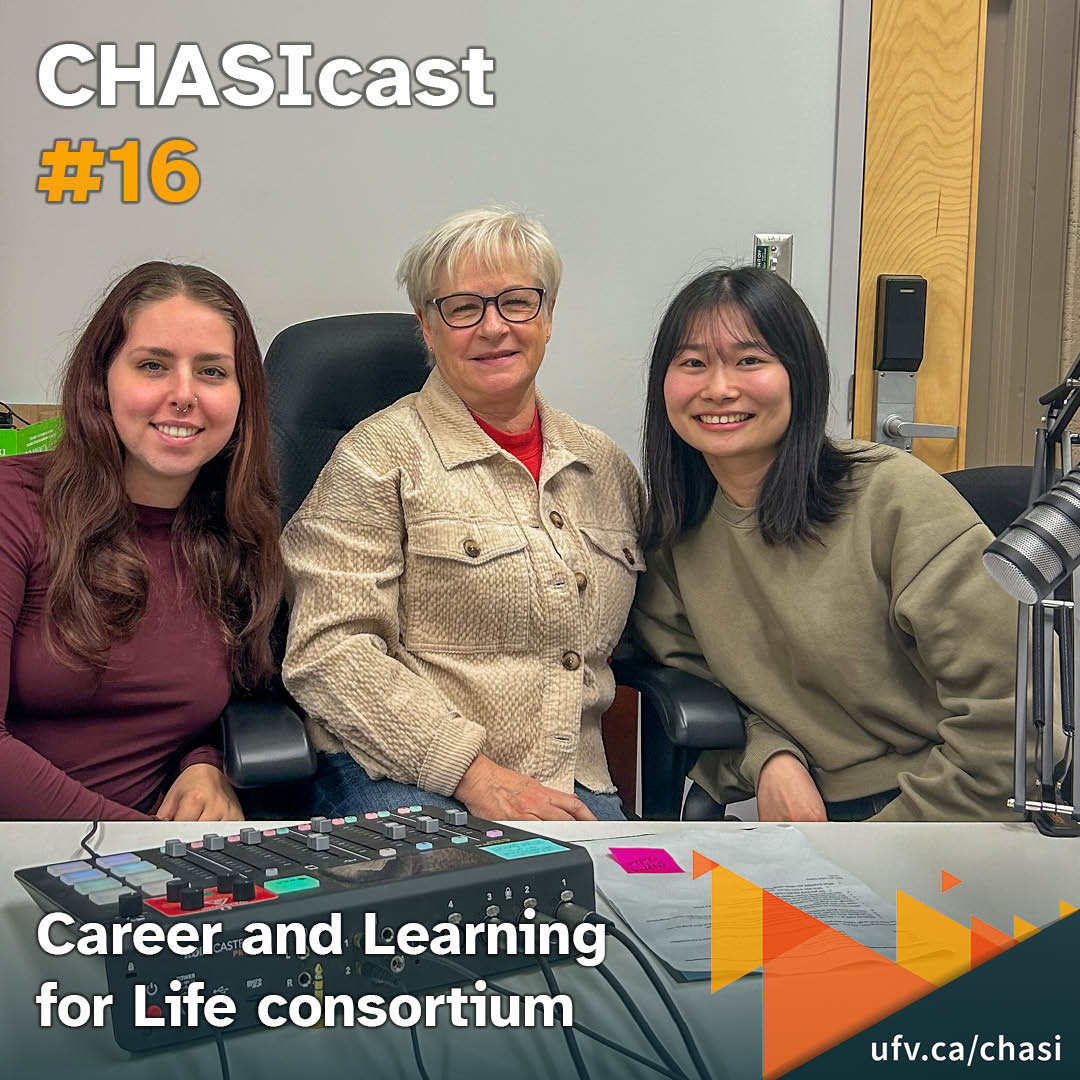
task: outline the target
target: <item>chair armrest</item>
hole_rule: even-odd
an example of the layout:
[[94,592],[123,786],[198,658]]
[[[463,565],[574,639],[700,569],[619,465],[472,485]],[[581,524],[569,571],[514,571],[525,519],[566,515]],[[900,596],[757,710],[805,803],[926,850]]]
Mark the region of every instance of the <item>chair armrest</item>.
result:
[[268,696],[259,696],[252,698],[233,698],[222,713],[222,725],[224,772],[234,787],[244,789],[270,784],[303,779],[312,776],[316,769],[316,759],[302,718],[283,700]]
[[745,744],[744,724],[733,696],[723,687],[685,672],[640,658],[613,660],[612,666],[617,682],[635,689],[642,695],[643,705],[659,722],[667,738],[673,745],[696,750],[737,748]]

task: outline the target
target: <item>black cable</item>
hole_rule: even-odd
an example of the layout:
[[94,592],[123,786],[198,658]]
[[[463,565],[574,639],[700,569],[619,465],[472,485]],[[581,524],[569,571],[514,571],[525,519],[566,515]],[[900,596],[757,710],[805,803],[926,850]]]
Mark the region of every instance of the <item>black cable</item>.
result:
[[[589,1074],[582,1058],[572,1026],[562,1024],[560,1027],[567,1045],[568,1050],[573,1061],[579,1080],[590,1080]],[[559,995],[561,991],[550,963],[545,956],[537,954],[536,961],[544,977],[550,991],[554,995]]]
[[[643,1066],[651,1069],[671,1080],[683,1080],[682,1073],[673,1073],[666,1068],[600,1034],[594,1030],[582,1024],[575,1023],[575,1031],[628,1058]],[[505,997],[516,996],[511,990],[454,961],[432,955],[428,955],[425,959],[444,966],[473,981],[483,978],[489,989]]]
[[[221,1073],[221,1080],[230,1080],[230,1070],[228,1057],[222,1032],[218,1029],[215,1034]],[[100,819],[92,821],[88,830],[80,840],[80,846],[93,858],[97,858],[100,854],[90,845],[90,841],[99,830],[101,823]],[[425,1076],[422,1080],[431,1080]]]
[[[406,993],[410,992],[405,980],[378,968],[373,964],[363,964],[361,971],[374,981],[387,984]],[[427,1071],[423,1059],[416,1024],[408,1026],[415,1063],[421,1080],[431,1080],[430,1075]]]
[[631,937],[619,928],[613,920],[573,902],[566,902],[557,907],[556,918],[573,928],[585,921],[603,924],[609,934],[626,947],[650,981],[679,1031],[681,1037],[702,1080],[711,1080],[711,1075],[703,1059],[689,1028],[659,976],[643,951]]
[[575,1023],[574,1027],[576,1032],[650,1069],[671,1080],[685,1080],[684,1074],[680,1072],[672,1072],[667,1068],[617,1043],[580,1023]]
[[0,406],[13,417],[25,425],[29,425],[30,422],[15,412],[13,408],[5,402],[0,401]]
[[415,1061],[421,1080],[430,1080],[430,1077],[426,1070],[422,1057],[418,1036],[415,1023],[409,1029]]
[[595,968],[617,994],[634,1021],[654,1050],[671,1071],[685,1078],[685,1073],[640,1011],[628,991],[604,962]]
[[667,1009],[681,1036],[689,1054],[702,1080],[712,1080],[712,1075],[709,1071],[686,1023],[662,981],[641,949],[633,939],[614,924],[612,920],[596,914],[595,918],[604,923],[609,934],[626,947],[648,978]]
[[80,845],[92,858],[97,858],[99,853],[92,848],[89,843],[100,827],[100,820],[94,820],[91,824],[89,829],[80,841]]
[[230,1080],[230,1068],[223,1034],[219,1029],[215,1035],[221,1071],[222,1080]]

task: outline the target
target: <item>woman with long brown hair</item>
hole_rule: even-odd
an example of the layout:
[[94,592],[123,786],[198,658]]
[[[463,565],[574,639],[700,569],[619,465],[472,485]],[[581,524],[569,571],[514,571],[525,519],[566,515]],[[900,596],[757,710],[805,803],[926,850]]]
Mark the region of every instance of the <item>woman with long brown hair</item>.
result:
[[0,818],[138,818],[151,811],[161,818],[220,820],[242,817],[238,800],[221,770],[215,723],[234,688],[254,688],[273,672],[269,637],[282,586],[276,490],[269,440],[266,387],[255,333],[242,301],[225,281],[201,267],[149,261],[119,279],[88,323],[68,362],[61,397],[63,433],[55,452],[0,460]]

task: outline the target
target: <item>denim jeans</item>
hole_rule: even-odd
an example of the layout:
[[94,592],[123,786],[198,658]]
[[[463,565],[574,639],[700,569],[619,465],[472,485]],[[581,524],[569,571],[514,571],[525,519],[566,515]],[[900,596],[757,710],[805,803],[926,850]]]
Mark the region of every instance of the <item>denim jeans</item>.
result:
[[[356,814],[417,804],[447,808],[464,808],[462,804],[449,797],[424,791],[416,787],[388,779],[372,780],[363,768],[347,753],[319,753],[318,769],[308,788],[309,805],[304,807],[303,813],[308,816],[319,815],[329,817]],[[575,782],[574,793],[599,820],[625,820],[618,794],[596,793]]]
[[878,813],[901,793],[898,788],[849,800],[825,803],[828,821],[862,821]]

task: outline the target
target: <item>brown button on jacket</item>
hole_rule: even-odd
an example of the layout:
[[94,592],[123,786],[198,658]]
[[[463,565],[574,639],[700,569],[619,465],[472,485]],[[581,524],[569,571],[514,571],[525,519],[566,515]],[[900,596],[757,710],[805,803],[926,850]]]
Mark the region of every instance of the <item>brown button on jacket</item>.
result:
[[[576,780],[594,791],[613,791],[601,740],[600,718],[615,694],[608,658],[621,634],[644,561],[637,540],[643,504],[643,488],[632,463],[609,437],[538,400],[544,447],[539,487],[522,464],[488,438],[436,369],[421,390],[362,422],[342,439],[312,490],[284,531],[283,544],[291,581],[291,625],[283,672],[287,687],[309,714],[309,727],[317,750],[349,752],[375,778],[388,777],[450,796],[477,753],[568,793]],[[570,652],[581,656],[577,666],[563,662]]]

